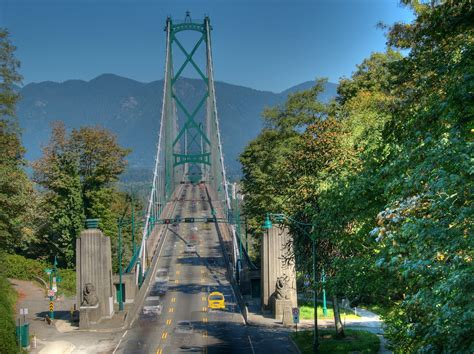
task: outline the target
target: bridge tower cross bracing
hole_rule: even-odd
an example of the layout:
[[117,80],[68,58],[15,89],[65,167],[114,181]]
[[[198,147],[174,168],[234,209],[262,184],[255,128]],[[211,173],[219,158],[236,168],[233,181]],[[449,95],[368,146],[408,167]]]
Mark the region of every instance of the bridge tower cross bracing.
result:
[[[167,204],[171,202],[176,188],[183,180],[193,183],[204,181],[217,199],[212,202],[230,219],[232,212],[220,133],[214,79],[211,44],[211,27],[209,17],[205,17],[202,22],[193,22],[188,12],[185,20],[180,22],[167,18],[165,30],[166,34],[166,53],[161,116],[153,175],[153,181],[146,211],[141,246],[132,260],[137,276],[137,284],[141,284],[148,268],[147,259],[153,250],[147,250],[147,241],[162,217],[162,213]],[[204,92],[193,107],[186,106],[177,89],[185,67],[192,67],[204,85]],[[234,270],[240,257],[237,243],[235,225],[228,224],[233,241],[232,257]],[[190,32],[196,32],[199,38],[189,50],[183,43],[180,36]],[[200,67],[195,59],[200,46],[205,46],[205,68]],[[178,50],[186,57],[175,73],[173,50]],[[204,110],[204,118],[200,123],[199,118]],[[179,117],[184,118],[184,123],[179,124]]]

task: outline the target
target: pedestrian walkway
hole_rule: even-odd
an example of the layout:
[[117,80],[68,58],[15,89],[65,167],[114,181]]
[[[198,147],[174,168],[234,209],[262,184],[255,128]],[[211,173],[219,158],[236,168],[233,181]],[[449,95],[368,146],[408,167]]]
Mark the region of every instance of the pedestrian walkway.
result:
[[[383,322],[379,315],[364,309],[358,308],[353,308],[352,310],[361,317],[347,319],[341,318],[344,328],[369,331],[375,334],[379,337],[381,344],[379,353],[384,354],[393,353],[386,348],[387,341],[383,336],[384,332],[383,327]],[[293,331],[293,327],[284,327],[282,321],[274,319],[270,313],[262,313],[259,300],[255,299],[247,300],[248,310],[248,321],[250,325],[273,327],[274,328],[286,328],[288,332]],[[318,318],[318,328],[335,328],[334,318],[322,319]],[[309,330],[314,328],[314,319],[300,319],[300,323],[298,325],[298,329]]]
[[[18,298],[16,308],[18,314],[20,308],[28,308],[28,313],[25,317],[21,316],[21,320],[30,323],[29,332],[31,340],[29,352],[45,354],[70,353],[111,352],[122,334],[120,328],[123,322],[123,314],[118,315],[111,319],[113,323],[103,324],[104,328],[102,333],[100,329],[94,332],[83,331],[78,328],[76,324],[72,324],[70,320],[71,315],[70,310],[73,306],[75,302],[75,298],[62,297],[55,301],[55,318],[49,325],[45,320],[45,316],[49,314],[49,299],[46,295],[46,290],[35,282],[10,279],[11,284],[18,294]],[[109,330],[112,326],[113,330]]]

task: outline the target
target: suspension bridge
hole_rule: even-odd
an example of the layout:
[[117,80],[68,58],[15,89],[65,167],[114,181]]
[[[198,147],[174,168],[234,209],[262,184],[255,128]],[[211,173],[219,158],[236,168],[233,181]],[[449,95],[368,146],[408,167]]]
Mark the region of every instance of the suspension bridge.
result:
[[[214,79],[210,21],[207,16],[201,21],[193,21],[188,12],[184,21],[165,20],[166,50],[162,108],[154,165],[152,186],[148,198],[141,242],[125,271],[125,277],[133,276],[135,288],[133,295],[124,290],[134,288],[127,284],[117,297],[122,302],[133,296],[133,309],[127,317],[130,330],[116,348],[117,352],[175,353],[184,351],[253,353],[250,336],[245,344],[236,338],[246,335],[246,308],[238,285],[244,269],[257,269],[249,260],[243,240],[237,187],[227,180],[220,130]],[[190,71],[201,81],[202,90],[197,94],[198,99],[190,100],[183,97],[179,88],[180,78]],[[224,294],[226,311],[209,311],[207,299],[212,290]]]

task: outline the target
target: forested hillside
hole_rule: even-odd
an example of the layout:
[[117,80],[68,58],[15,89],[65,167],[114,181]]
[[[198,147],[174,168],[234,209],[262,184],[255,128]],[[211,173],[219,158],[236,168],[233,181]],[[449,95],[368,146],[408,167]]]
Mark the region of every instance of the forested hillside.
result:
[[[141,177],[139,171],[146,171],[141,174],[149,180],[153,164],[161,114],[161,104],[163,85],[162,80],[145,83],[110,74],[104,74],[90,81],[70,80],[62,83],[46,82],[28,84],[19,90],[21,98],[18,104],[17,113],[22,131],[22,140],[26,149],[26,159],[35,161],[41,154],[41,146],[47,143],[51,130],[51,122],[58,120],[64,121],[66,128],[77,128],[83,125],[98,126],[106,128],[117,135],[120,144],[132,149],[128,159],[131,170],[127,177],[128,179]],[[216,81],[216,92],[226,164],[231,175],[240,175],[238,156],[245,145],[257,135],[262,126],[260,116],[263,108],[284,102],[289,92],[305,87],[311,86],[314,82],[307,82],[278,94]],[[182,79],[176,84],[180,97],[184,97],[185,106],[196,105],[205,90],[202,80]],[[322,100],[327,101],[336,95],[336,85],[329,82],[321,96]]]

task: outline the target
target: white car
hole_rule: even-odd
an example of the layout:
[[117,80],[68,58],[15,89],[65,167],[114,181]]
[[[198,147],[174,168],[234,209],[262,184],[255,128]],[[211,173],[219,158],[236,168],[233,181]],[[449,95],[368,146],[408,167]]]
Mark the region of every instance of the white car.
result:
[[196,251],[196,250],[195,246],[190,244],[186,244],[184,253],[195,253]]

